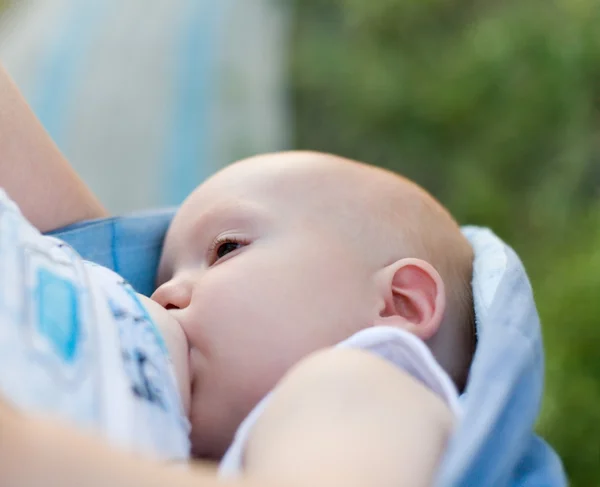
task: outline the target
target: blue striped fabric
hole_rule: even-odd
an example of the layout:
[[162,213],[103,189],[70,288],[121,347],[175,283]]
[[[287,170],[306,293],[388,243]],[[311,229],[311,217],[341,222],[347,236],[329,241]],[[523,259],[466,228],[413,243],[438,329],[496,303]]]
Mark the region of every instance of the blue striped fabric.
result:
[[166,231],[176,209],[165,209],[152,212],[134,214],[126,216],[95,220],[76,224],[50,233],[72,246],[85,259],[91,261],[115,271],[127,280],[137,292],[148,296],[154,291],[157,267]]

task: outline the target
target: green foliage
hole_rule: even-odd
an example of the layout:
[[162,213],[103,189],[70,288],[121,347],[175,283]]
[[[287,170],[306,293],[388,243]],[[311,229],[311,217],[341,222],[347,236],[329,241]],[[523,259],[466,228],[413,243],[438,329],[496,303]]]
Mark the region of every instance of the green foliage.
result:
[[418,181],[448,206],[461,222],[489,226],[516,248],[531,273],[544,326],[548,365],[546,397],[539,430],[562,454],[573,486],[600,485],[600,354],[597,349],[600,338],[600,206],[597,195],[600,182],[600,3],[593,0],[333,0],[298,0],[296,7],[292,69],[298,147],[329,151],[392,168]]

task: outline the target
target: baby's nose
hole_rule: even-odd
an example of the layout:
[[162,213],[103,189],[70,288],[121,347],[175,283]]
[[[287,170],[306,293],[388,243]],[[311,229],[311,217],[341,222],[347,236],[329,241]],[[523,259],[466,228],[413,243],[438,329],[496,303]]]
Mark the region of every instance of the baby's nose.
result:
[[159,304],[166,309],[184,309],[189,306],[191,299],[191,288],[184,282],[168,281],[162,285],[152,294],[151,299]]

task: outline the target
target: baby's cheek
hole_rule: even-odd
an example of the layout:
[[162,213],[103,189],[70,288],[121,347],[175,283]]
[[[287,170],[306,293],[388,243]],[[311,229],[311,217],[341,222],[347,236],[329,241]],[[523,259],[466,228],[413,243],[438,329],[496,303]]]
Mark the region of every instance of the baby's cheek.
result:
[[248,323],[253,318],[247,307],[249,299],[243,284],[230,284],[222,279],[212,279],[195,288],[191,310],[193,317],[189,324],[190,329],[186,331],[196,347],[208,354],[223,353],[224,348],[233,344],[240,335],[245,333]]
[[255,276],[249,272],[233,272],[235,267],[235,257],[231,262],[227,262],[222,265],[223,269],[215,268],[202,282],[195,292],[194,300],[198,302],[198,307],[206,320],[212,322],[217,320],[222,326],[224,321],[237,321],[242,317],[250,318],[263,307],[263,288],[260,277]]

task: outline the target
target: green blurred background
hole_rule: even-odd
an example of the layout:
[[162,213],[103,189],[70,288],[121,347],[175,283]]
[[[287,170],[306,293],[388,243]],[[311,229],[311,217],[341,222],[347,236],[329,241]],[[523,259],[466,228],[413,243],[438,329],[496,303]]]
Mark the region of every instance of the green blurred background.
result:
[[415,179],[446,204],[461,223],[489,226],[516,249],[530,273],[543,323],[547,362],[547,385],[539,431],[556,448],[563,459],[573,486],[600,486],[600,88],[600,2],[593,0],[299,0],[295,9],[292,66],[296,146],[329,151],[388,167]]
[[292,6],[289,73],[294,147],[327,151],[391,168],[419,182],[447,205],[461,223],[489,226],[516,249],[530,273],[543,323],[547,358],[546,394],[538,431],[559,451],[574,487],[600,486],[600,134],[600,1],[592,0],[287,0]]

